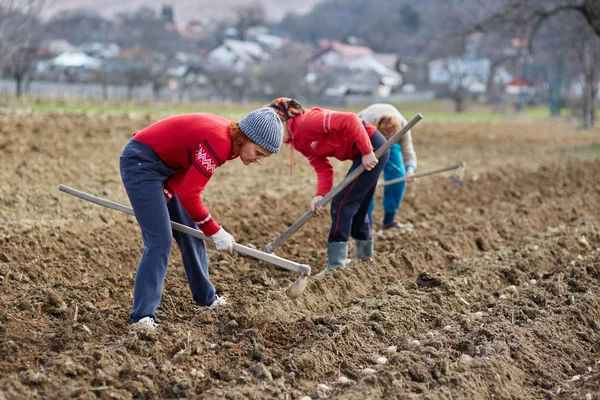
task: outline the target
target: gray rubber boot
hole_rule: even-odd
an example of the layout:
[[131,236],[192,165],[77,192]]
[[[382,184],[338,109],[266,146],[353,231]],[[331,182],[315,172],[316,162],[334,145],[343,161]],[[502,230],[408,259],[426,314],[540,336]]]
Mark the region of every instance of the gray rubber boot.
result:
[[328,259],[328,263],[325,269],[315,275],[318,276],[322,276],[329,270],[336,268],[342,268],[346,266],[350,261],[348,258],[348,242],[327,242]]
[[373,238],[368,240],[356,240],[355,243],[356,252],[356,256],[359,261],[366,261],[373,256]]

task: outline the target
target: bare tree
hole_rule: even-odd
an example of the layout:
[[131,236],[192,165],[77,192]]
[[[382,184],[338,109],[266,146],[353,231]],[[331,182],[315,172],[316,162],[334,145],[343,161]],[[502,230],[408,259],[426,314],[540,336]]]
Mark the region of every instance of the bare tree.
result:
[[236,15],[236,19],[235,26],[240,34],[242,39],[246,39],[246,33],[249,28],[257,26],[264,24],[265,20],[265,14],[266,12],[263,5],[257,2],[247,5],[238,7],[235,11]]
[[273,96],[299,97],[306,89],[306,82],[305,78],[307,71],[307,66],[308,55],[294,55],[275,57],[262,65],[256,75],[258,84],[263,94]]
[[595,101],[598,95],[598,91],[600,83],[600,38],[594,30],[587,28],[577,30],[571,38],[572,48],[578,62],[580,71],[579,78],[583,91],[583,128],[588,129],[593,127],[595,123]]
[[17,52],[23,51],[24,48],[30,47],[35,35],[35,29],[32,28],[38,24],[38,17],[44,5],[44,0],[0,0],[0,72],[5,64]]
[[101,16],[98,11],[84,8],[76,8],[61,11],[52,16],[53,17],[44,24],[44,32],[47,37],[58,39],[63,39],[75,45],[79,45],[88,42],[92,42],[99,41],[103,42],[114,41],[118,31],[113,28],[113,23],[109,20]]
[[524,50],[524,55],[522,69],[533,80],[543,84],[547,89],[547,97],[551,116],[559,116],[561,110],[565,103],[564,99],[574,75],[578,73],[577,57],[573,52],[570,38],[572,29],[568,26],[575,20],[580,19],[579,15],[572,12],[557,15],[541,27],[535,38],[535,47],[530,46]]
[[154,57],[149,69],[149,80],[152,86],[153,95],[156,101],[160,99],[160,95],[162,90],[166,84],[168,78],[167,73],[169,66],[169,55],[161,54],[156,53]]
[[186,50],[186,41],[184,41],[176,30],[167,29],[165,24],[161,17],[159,17],[153,9],[148,7],[141,7],[136,10],[131,12],[125,12],[117,14],[116,19],[118,23],[125,27],[123,35],[119,37],[119,44],[123,47],[134,47],[146,50],[167,53]]
[[21,98],[22,92],[22,83],[29,75],[35,64],[37,47],[26,47],[24,46],[13,50],[12,55],[7,61],[5,65],[7,71],[11,77],[15,80],[16,86],[16,96]]
[[104,100],[108,100],[108,92],[109,78],[107,62],[108,61],[104,60],[100,68],[97,72],[96,77],[96,81],[100,83],[102,88],[102,96]]
[[448,89],[451,96],[455,103],[455,112],[460,113],[464,111],[466,101],[471,93],[471,89],[475,86],[483,86],[487,84],[487,75],[489,72],[489,65],[487,65],[486,60],[468,60],[453,58],[446,61],[444,66],[449,78]]
[[455,102],[455,111],[458,113],[464,111],[465,103],[471,93],[476,92],[485,92],[485,89],[490,71],[490,61],[487,59],[476,59],[473,54],[466,53],[461,57],[450,57],[438,59],[429,63],[430,82],[435,85],[445,85],[448,94]]
[[[513,32],[514,36],[519,35],[528,39],[529,51],[532,55],[535,48],[539,48],[538,41],[554,37],[555,41],[559,40],[563,42],[563,47],[554,46],[553,51],[567,53],[568,57],[557,57],[563,59],[568,58],[570,64],[574,64],[580,75],[583,88],[583,127],[588,128],[594,125],[594,104],[598,91],[600,52],[600,0],[551,0],[542,2],[533,0],[501,0],[494,3],[494,10],[489,15],[470,27],[467,31],[471,32],[476,30],[487,32],[498,30]],[[561,87],[550,87],[551,98]],[[552,112],[556,114],[556,105],[551,100],[550,104]],[[554,75],[563,71],[560,67],[558,72],[554,71]],[[548,29],[554,21],[553,29]]]
[[[597,36],[600,36],[600,2],[597,0],[553,0],[549,1],[529,0],[499,0],[494,2],[494,12],[471,27],[474,30],[489,31],[508,25],[519,31],[525,28],[529,29],[530,36],[533,38],[542,25],[551,18],[559,14],[566,12],[574,11],[580,14]],[[476,0],[483,6],[482,2],[488,5],[490,4],[484,0]]]
[[149,66],[142,62],[131,62],[125,71],[125,75],[127,90],[127,98],[132,100],[133,96],[133,92],[135,88],[144,85],[150,81],[151,73]]

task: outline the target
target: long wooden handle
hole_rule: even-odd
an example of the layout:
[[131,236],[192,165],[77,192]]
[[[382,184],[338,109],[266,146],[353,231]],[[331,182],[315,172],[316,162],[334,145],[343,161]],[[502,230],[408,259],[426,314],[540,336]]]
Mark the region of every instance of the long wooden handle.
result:
[[[314,216],[314,212],[309,210],[295,222],[285,231],[271,243],[267,244],[266,248],[267,252],[272,253],[276,247],[280,245],[298,230],[310,219]],[[362,164],[349,174],[317,203],[317,208],[327,204],[339,193],[352,182],[361,174],[365,171],[364,166]],[[376,150],[375,154],[378,159],[387,151],[391,148],[391,146],[400,140],[404,134],[407,132],[424,117],[419,113],[400,130],[394,135],[382,146]]]
[[[459,162],[451,165],[430,170],[415,174],[414,177],[415,178],[421,177],[438,173],[451,170],[457,169],[463,167],[463,162],[459,160]],[[407,179],[404,177],[399,178],[383,182],[377,185],[379,187],[383,187],[398,183],[403,182]]]
[[[240,253],[272,264],[291,271],[294,271],[307,276],[311,274],[311,268],[307,265],[297,263],[275,255],[266,253],[234,242],[233,249]],[[99,205],[112,209],[120,211],[133,216],[135,215],[133,209],[111,201],[85,193],[65,185],[60,184],[59,189],[64,192]],[[200,239],[212,242],[210,238],[206,236],[200,231],[178,223],[171,221],[173,230],[188,234]]]

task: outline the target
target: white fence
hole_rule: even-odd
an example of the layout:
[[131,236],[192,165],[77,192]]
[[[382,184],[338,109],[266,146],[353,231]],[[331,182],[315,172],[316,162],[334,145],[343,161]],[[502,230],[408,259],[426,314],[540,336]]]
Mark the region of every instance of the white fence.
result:
[[[25,95],[37,97],[66,99],[70,98],[91,99],[127,99],[128,91],[126,85],[108,85],[104,88],[101,84],[87,83],[77,83],[33,81],[23,83],[22,90]],[[327,96],[319,96],[313,101],[317,104],[328,105],[365,105],[375,103],[391,103],[396,104],[410,102],[427,101],[435,98],[435,91],[422,91],[413,93],[399,93],[384,97],[363,95]],[[263,96],[240,96],[225,95],[208,89],[192,88],[184,90],[172,90],[164,87],[160,92],[160,99],[168,101],[190,101],[194,100],[216,102],[268,102],[270,98]],[[151,100],[155,98],[150,86],[142,86],[133,89],[132,98],[139,100]],[[0,94],[16,94],[16,84],[14,80],[0,80]]]
[[[100,84],[86,83],[47,82],[42,81],[23,82],[22,88],[23,94],[30,96],[34,96],[54,98],[59,98],[108,99],[126,99],[128,94],[127,86],[123,85],[108,85],[104,87]],[[195,88],[182,91],[175,91],[164,87],[160,92],[160,98],[163,100],[210,100],[213,93],[208,90]],[[133,89],[132,96],[135,99],[148,100],[155,98],[150,86],[141,86]],[[0,80],[0,94],[16,94],[16,82],[13,80]]]

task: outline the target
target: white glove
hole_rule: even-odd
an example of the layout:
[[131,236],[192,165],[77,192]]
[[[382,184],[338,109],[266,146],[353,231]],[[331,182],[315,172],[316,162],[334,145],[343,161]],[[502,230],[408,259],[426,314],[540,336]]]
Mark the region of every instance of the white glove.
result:
[[216,249],[220,251],[228,251],[233,255],[233,245],[235,241],[233,236],[226,231],[221,226],[220,230],[210,237],[214,244]]

